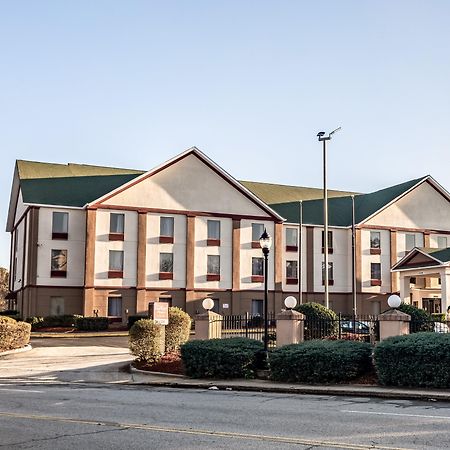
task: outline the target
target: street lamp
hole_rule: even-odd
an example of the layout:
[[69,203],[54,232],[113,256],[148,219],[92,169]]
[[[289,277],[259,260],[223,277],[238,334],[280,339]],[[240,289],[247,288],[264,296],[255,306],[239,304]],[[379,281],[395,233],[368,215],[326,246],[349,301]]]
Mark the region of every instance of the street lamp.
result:
[[264,352],[267,361],[268,349],[268,257],[272,243],[272,239],[265,228],[264,231],[260,238],[260,244],[264,257]]
[[328,252],[328,203],[327,180],[327,161],[326,142],[330,140],[332,135],[341,129],[339,126],[338,128],[329,133],[326,137],[326,133],[322,131],[317,134],[318,140],[319,142],[323,142],[323,200],[324,204],[323,208],[324,220],[324,243],[323,247],[324,257],[324,288],[325,306],[329,309],[329,293]]

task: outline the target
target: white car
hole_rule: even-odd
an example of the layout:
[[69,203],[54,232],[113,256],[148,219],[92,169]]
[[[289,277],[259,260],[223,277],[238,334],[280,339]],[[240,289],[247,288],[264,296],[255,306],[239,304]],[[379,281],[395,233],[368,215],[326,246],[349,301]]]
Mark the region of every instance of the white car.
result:
[[449,333],[450,331],[448,325],[444,323],[439,322],[435,322],[434,325],[434,332],[441,333]]

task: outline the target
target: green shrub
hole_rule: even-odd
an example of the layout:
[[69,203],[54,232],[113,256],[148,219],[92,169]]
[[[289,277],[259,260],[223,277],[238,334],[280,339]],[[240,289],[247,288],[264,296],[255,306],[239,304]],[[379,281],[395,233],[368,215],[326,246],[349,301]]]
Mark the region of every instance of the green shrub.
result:
[[108,329],[108,317],[86,317],[80,316],[76,318],[75,327],[76,325],[77,330],[84,331],[99,331]]
[[402,312],[411,315],[410,330],[411,334],[412,333],[424,331],[434,331],[434,326],[431,315],[426,311],[409,304],[402,303],[397,309]]
[[337,335],[339,326],[338,317],[334,311],[320,304],[312,302],[301,304],[296,306],[294,309],[305,315],[305,323],[304,338],[305,340],[318,339]]
[[400,386],[445,388],[450,388],[450,334],[427,332],[410,334],[408,335],[391,337],[381,342],[375,347],[374,356],[375,366],[380,383],[385,385]]
[[7,316],[13,318],[18,321],[19,320],[21,320],[21,316],[19,311],[15,310],[5,310],[0,312],[0,316]]
[[263,344],[255,340],[244,338],[231,338],[227,339],[218,339],[190,341],[181,346],[181,356],[185,367],[185,371],[188,376],[196,378],[253,378],[255,374],[257,354],[263,349]]
[[433,313],[431,314],[432,320],[440,322],[445,322],[446,320],[446,313]]
[[148,315],[144,315],[142,314],[140,315],[130,315],[128,316],[127,325],[128,331],[133,325],[133,324],[139,320],[148,318]]
[[26,321],[32,325],[32,329],[35,330],[41,328],[52,327],[75,327],[77,320],[83,316],[77,315],[60,315],[58,316],[48,316],[44,317],[36,316],[27,317]]
[[175,307],[169,307],[169,322],[165,329],[165,346],[166,352],[172,352],[180,349],[181,345],[189,340],[191,324],[191,319],[188,314],[179,308]]
[[30,324],[33,331],[37,329],[42,328],[45,326],[44,323],[44,317],[36,316],[26,317],[25,322],[26,322]]
[[31,326],[30,324],[23,322],[17,322],[16,320],[6,316],[0,316],[0,351],[3,351],[21,348],[28,344],[30,338]]
[[369,371],[371,367],[371,357],[372,347],[369,343],[340,340],[336,341],[324,340],[313,340],[301,343],[284,346],[272,352],[269,359],[270,373],[271,379],[279,381],[287,381],[317,383],[340,382],[350,380]]
[[137,361],[152,364],[158,361],[164,352],[163,345],[163,329],[161,325],[157,324],[152,319],[141,319],[134,323],[129,332],[129,348],[131,353],[136,357]]

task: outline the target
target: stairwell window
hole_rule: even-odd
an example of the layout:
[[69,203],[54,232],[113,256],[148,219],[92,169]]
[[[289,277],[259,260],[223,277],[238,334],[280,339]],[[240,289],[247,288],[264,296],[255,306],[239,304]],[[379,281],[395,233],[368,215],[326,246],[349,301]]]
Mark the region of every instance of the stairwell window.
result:
[[286,228],[285,232],[286,244],[286,251],[290,252],[294,252],[298,251],[298,230],[295,228]]
[[221,225],[219,220],[208,220],[207,223],[207,246],[220,246],[221,232],[220,225]]
[[371,263],[371,286],[381,286],[382,281],[381,280],[381,264],[379,263]]
[[172,217],[160,217],[160,235],[159,242],[162,243],[173,243],[174,241],[174,218]]
[[298,262],[296,261],[286,261],[286,284],[298,284]]
[[438,236],[437,239],[438,248],[447,248],[447,237],[445,236]]
[[123,278],[124,251],[110,250],[109,253],[109,265],[108,278]]
[[68,240],[68,224],[69,214],[65,212],[53,212],[52,217],[52,239]]
[[416,235],[414,234],[406,234],[405,237],[405,248],[407,252],[411,250],[415,247],[416,247]]
[[[334,285],[333,263],[334,262],[328,262],[328,285]],[[325,285],[325,264],[326,263],[322,262],[322,285]]]
[[259,249],[261,248],[259,240],[264,231],[264,224],[260,223],[252,223],[252,248],[256,248]]
[[207,258],[207,281],[220,281],[220,256],[218,255],[208,255]]
[[110,224],[109,241],[124,241],[124,229],[125,215],[121,213],[110,213]]
[[376,231],[371,231],[370,234],[370,254],[381,254],[380,239],[380,232]]
[[253,257],[252,260],[252,274],[251,281],[254,282],[263,282],[264,280],[264,275],[263,271],[264,259],[261,257]]
[[66,278],[67,276],[67,250],[57,249],[51,249],[51,277]]
[[[328,253],[331,254],[333,253],[333,231],[328,231]],[[324,240],[325,234],[323,230],[322,231],[322,253],[324,253],[324,247],[325,245]]]
[[162,280],[172,280],[173,278],[173,253],[160,253],[160,268],[159,279]]

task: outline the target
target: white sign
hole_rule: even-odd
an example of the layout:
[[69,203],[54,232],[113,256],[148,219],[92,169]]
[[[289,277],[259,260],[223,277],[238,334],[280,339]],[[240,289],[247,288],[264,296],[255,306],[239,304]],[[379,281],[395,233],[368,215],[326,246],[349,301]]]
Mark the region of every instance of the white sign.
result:
[[168,325],[169,321],[168,314],[168,303],[166,302],[153,302],[149,304],[149,310],[150,316],[157,324],[164,325]]
[[224,309],[228,309],[229,308],[229,304],[225,303],[222,305],[223,310]]

